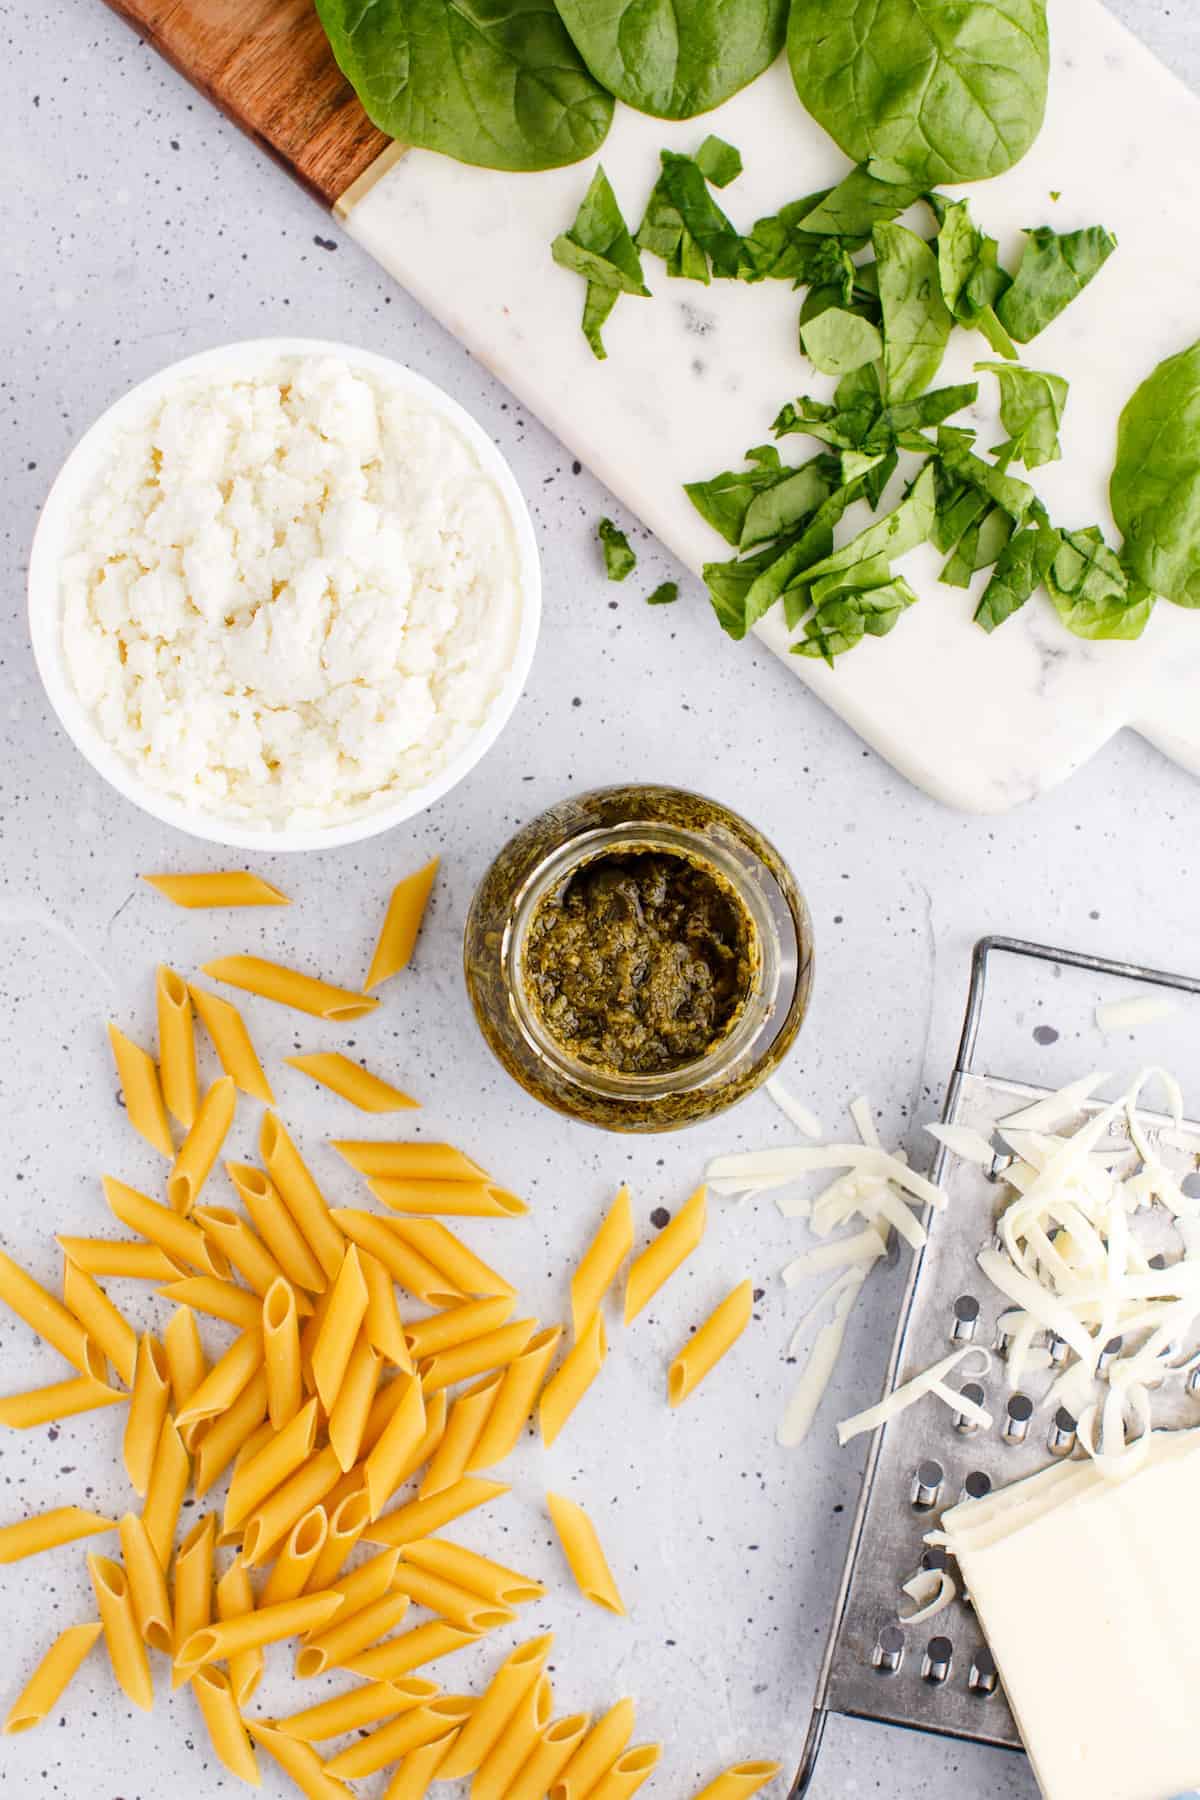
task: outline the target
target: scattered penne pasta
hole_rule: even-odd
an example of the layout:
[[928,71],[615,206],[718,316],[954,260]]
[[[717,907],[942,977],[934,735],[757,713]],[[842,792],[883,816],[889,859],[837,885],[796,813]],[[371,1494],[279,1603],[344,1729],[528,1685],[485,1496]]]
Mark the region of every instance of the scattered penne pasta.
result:
[[552,1693],[549,1678],[544,1674],[521,1699],[474,1774],[470,1789],[472,1800],[505,1800],[513,1781],[533,1752],[550,1721],[552,1709]]
[[586,1331],[632,1248],[634,1232],[632,1208],[628,1188],[622,1186],[571,1281],[572,1326],[576,1341]]
[[508,1788],[504,1800],[544,1800],[550,1788],[569,1762],[588,1732],[590,1715],[577,1713],[551,1723],[542,1731],[528,1758]]
[[[235,1560],[216,1584],[217,1617],[222,1620],[236,1618],[254,1609],[255,1596],[249,1573],[239,1558]],[[261,1647],[253,1646],[234,1652],[226,1661],[232,1691],[240,1710],[246,1707],[260,1683],[264,1669],[264,1655]]]
[[[218,1206],[197,1207],[192,1218],[210,1241],[214,1243],[261,1301],[276,1280],[286,1280],[281,1267],[244,1218],[230,1208]],[[297,1310],[308,1313],[311,1304],[304,1296],[296,1296]]]
[[373,1178],[368,1179],[368,1186],[375,1197],[392,1210],[401,1214],[512,1218],[526,1215],[529,1209],[526,1203],[513,1194],[485,1181]]
[[377,1518],[390,1496],[419,1463],[414,1461],[424,1444],[427,1423],[425,1401],[421,1383],[414,1375],[400,1373],[393,1385],[400,1384],[400,1400],[363,1463],[372,1518]]
[[380,1262],[395,1282],[426,1304],[440,1306],[455,1304],[462,1296],[452,1282],[394,1229],[391,1221],[377,1214],[350,1208],[332,1209],[331,1217],[339,1230],[362,1250],[368,1252]]
[[509,1319],[514,1308],[514,1297],[500,1296],[471,1301],[440,1311],[423,1320],[410,1323],[406,1328],[406,1340],[412,1356],[420,1360],[475,1339],[502,1326]]
[[[207,1361],[192,1309],[186,1305],[178,1304],[163,1334],[162,1346],[170,1378],[171,1399],[176,1415],[184,1408],[200,1386],[207,1373]],[[186,1430],[183,1434],[186,1447],[191,1448],[189,1434]]]
[[369,1522],[369,1500],[364,1488],[359,1488],[327,1507],[329,1523],[325,1544],[306,1585],[309,1592],[320,1591],[333,1585]]
[[160,1082],[163,1099],[168,1111],[186,1131],[193,1125],[198,1104],[198,1089],[192,1008],[186,984],[178,974],[165,966],[159,966],[156,977],[156,993]]
[[423,868],[400,881],[392,891],[381,932],[374,951],[364,988],[368,993],[407,965],[413,952],[439,865],[439,858],[434,857]]
[[488,1180],[486,1172],[462,1152],[447,1144],[418,1142],[381,1142],[373,1140],[333,1140],[333,1146],[354,1169],[368,1177],[405,1180],[410,1179],[458,1180],[471,1182]]
[[300,1411],[303,1388],[301,1374],[299,1323],[294,1290],[286,1279],[279,1277],[271,1284],[262,1301],[261,1314],[270,1421],[278,1432]]
[[14,1524],[0,1527],[0,1564],[8,1564],[82,1539],[117,1529],[117,1522],[73,1505],[49,1510]]
[[169,1597],[165,1572],[142,1519],[136,1514],[128,1513],[122,1517],[119,1527],[122,1562],[129,1587],[136,1625],[142,1640],[152,1648],[170,1655],[174,1644],[174,1620]]
[[156,1244],[124,1239],[112,1240],[63,1235],[59,1234],[56,1239],[67,1259],[77,1267],[94,1276],[109,1276],[151,1281],[171,1281],[180,1274],[179,1267]]
[[778,1762],[746,1761],[732,1766],[696,1794],[693,1800],[746,1800],[765,1786],[779,1774],[781,1766]]
[[255,1330],[261,1324],[262,1304],[255,1294],[231,1281],[219,1279],[213,1276],[197,1275],[171,1282],[161,1290],[163,1296],[174,1301],[177,1306],[195,1310],[233,1325],[243,1332]]
[[411,1751],[401,1759],[383,1796],[383,1800],[424,1800],[457,1734],[454,1729],[444,1735]]
[[607,1355],[607,1336],[602,1313],[597,1310],[584,1334],[568,1353],[562,1364],[542,1390],[538,1404],[540,1429],[544,1445],[548,1448],[556,1441],[567,1421],[599,1374]]
[[[622,1753],[588,1792],[592,1800],[625,1800],[639,1790],[654,1771],[661,1759],[662,1747],[657,1744],[647,1744]],[[575,1791],[565,1782],[559,1782],[551,1791],[551,1800],[571,1800]]]
[[382,1360],[367,1338],[364,1325],[357,1334],[334,1404],[329,1413],[328,1428],[329,1441],[344,1472],[348,1472],[356,1463],[380,1376]]
[[168,1179],[168,1203],[172,1210],[185,1218],[191,1213],[233,1121],[236,1105],[236,1088],[233,1079],[226,1074],[211,1085],[200,1104]]
[[86,1271],[80,1270],[68,1260],[64,1268],[63,1297],[68,1309],[83,1327],[88,1338],[114,1366],[120,1379],[128,1386],[133,1382],[138,1340],[133,1328]]
[[479,1635],[450,1625],[442,1620],[434,1620],[416,1627],[349,1660],[345,1666],[350,1672],[368,1679],[396,1680],[429,1663],[477,1641]]
[[541,1582],[505,1567],[484,1556],[444,1539],[430,1537],[405,1547],[403,1567],[422,1569],[497,1604],[516,1606],[529,1603],[544,1596],[546,1591]]
[[260,877],[245,871],[215,871],[205,873],[144,875],[142,879],[175,905],[190,909],[207,909],[286,905],[291,903],[282,892]]
[[706,1223],[706,1190],[702,1185],[631,1266],[627,1278],[624,1313],[626,1325],[637,1317],[661,1289],[669,1278],[697,1248],[703,1236]]
[[197,1670],[192,1679],[193,1689],[215,1753],[221,1764],[240,1780],[258,1786],[261,1780],[255,1756],[229,1676],[219,1669],[204,1667]]
[[580,1800],[593,1793],[598,1783],[623,1753],[632,1735],[635,1721],[635,1708],[633,1700],[627,1696],[616,1703],[592,1728],[582,1740],[550,1789],[556,1800]]
[[82,1324],[66,1307],[56,1300],[17,1263],[0,1250],[0,1300],[75,1367],[82,1376],[91,1376],[86,1332]]
[[229,1002],[192,983],[189,989],[191,1001],[204,1026],[225,1075],[231,1079],[240,1091],[269,1105],[274,1104],[274,1096],[247,1028],[238,1010]]
[[[409,1607],[409,1596],[401,1592],[390,1592],[379,1595],[333,1623],[328,1630],[311,1637],[298,1653],[295,1668],[297,1679],[309,1679],[335,1668],[352,1666],[355,1658],[367,1651],[404,1619]],[[342,1612],[348,1612],[348,1601]]]
[[527,1348],[537,1329],[537,1320],[526,1318],[484,1333],[436,1352],[420,1364],[421,1384],[427,1396],[460,1382],[470,1380],[488,1371],[507,1366]]
[[264,1369],[259,1369],[227,1411],[203,1421],[203,1431],[196,1441],[195,1495],[198,1500],[205,1495],[251,1438],[266,1417],[268,1409],[267,1379]]
[[324,1507],[318,1503],[300,1518],[287,1536],[264,1584],[258,1602],[260,1606],[273,1606],[296,1598],[303,1592],[324,1545],[328,1530],[328,1518]]
[[377,1114],[416,1109],[420,1104],[403,1092],[340,1053],[328,1052],[286,1057],[287,1064],[311,1078],[362,1111]]
[[516,1616],[514,1608],[503,1602],[491,1600],[406,1561],[397,1572],[396,1588],[415,1603],[442,1617],[449,1623],[475,1635],[513,1621]]
[[492,1467],[507,1457],[515,1447],[531,1418],[535,1404],[562,1335],[561,1327],[552,1327],[535,1333],[522,1352],[504,1369],[501,1383],[467,1465],[469,1472]]
[[332,1449],[327,1446],[301,1465],[248,1519],[243,1537],[241,1556],[249,1568],[261,1565],[274,1547],[309,1508],[324,1499],[337,1484],[343,1473]]
[[384,1360],[407,1372],[412,1371],[412,1360],[398,1306],[392,1277],[385,1265],[365,1248],[359,1247],[359,1263],[367,1291],[367,1304],[362,1329],[368,1343]]
[[447,1286],[456,1289],[464,1297],[484,1297],[515,1294],[514,1285],[494,1270],[437,1219],[396,1217],[387,1222],[393,1235],[423,1257],[447,1279]]
[[106,1384],[107,1362],[96,1346],[89,1346],[92,1373],[0,1399],[0,1424],[19,1429],[28,1429],[89,1411],[128,1401],[129,1394]]
[[231,1480],[222,1520],[222,1534],[229,1534],[310,1460],[316,1440],[318,1401],[314,1398],[280,1429],[272,1429],[262,1448],[238,1465]]
[[101,1622],[94,1621],[67,1628],[54,1640],[8,1713],[3,1728],[5,1734],[17,1734],[40,1724],[55,1707],[103,1630]]
[[189,1671],[215,1661],[224,1661],[246,1650],[261,1649],[271,1644],[318,1629],[329,1621],[343,1602],[339,1594],[316,1594],[297,1598],[275,1606],[260,1606],[244,1614],[228,1617],[198,1630],[181,1643],[176,1642],[176,1664]]
[[626,1610],[594,1526],[582,1507],[565,1496],[549,1492],[546,1496],[547,1508],[578,1588],[585,1598],[613,1613],[624,1617]]
[[413,1750],[442,1737],[471,1716],[475,1704],[468,1696],[440,1696],[426,1705],[408,1712],[360,1739],[331,1760],[327,1767],[334,1776],[356,1779],[376,1773]]
[[169,1413],[163,1421],[150,1471],[142,1515],[147,1532],[161,1565],[166,1568],[169,1562],[180,1512],[186,1493],[190,1472],[190,1460],[175,1423]]
[[249,1164],[228,1162],[225,1166],[228,1176],[256,1231],[293,1287],[309,1293],[322,1293],[328,1285],[325,1272],[307,1242],[299,1226],[285,1205],[274,1183],[266,1174]]
[[[193,1634],[209,1624],[212,1612],[214,1560],[216,1529],[215,1514],[205,1514],[191,1527],[177,1550],[174,1563],[173,1644],[181,1647]],[[188,1680],[191,1672],[175,1662],[172,1673],[172,1687],[176,1688]]]
[[440,1690],[436,1683],[415,1679],[395,1683],[375,1682],[362,1685],[290,1716],[282,1717],[275,1721],[277,1729],[289,1736],[305,1742],[319,1742],[399,1714],[436,1698]]
[[127,1115],[132,1126],[151,1147],[171,1160],[175,1151],[160,1083],[158,1069],[150,1055],[110,1022],[107,1029]]
[[748,1279],[734,1289],[694,1334],[671,1362],[668,1374],[668,1400],[672,1407],[680,1406],[732,1346],[750,1322],[753,1308],[753,1285]]
[[436,1450],[430,1459],[418,1492],[418,1499],[426,1499],[455,1485],[463,1477],[504,1378],[504,1371],[497,1371],[466,1389],[448,1410],[446,1429]]
[[257,1719],[246,1719],[245,1725],[253,1741],[270,1755],[308,1800],[352,1800],[351,1790],[326,1772],[326,1765],[310,1745],[289,1738],[265,1722]]
[[338,1274],[346,1248],[345,1239],[334,1223],[323,1197],[289,1136],[276,1116],[269,1111],[264,1118],[260,1132],[260,1150],[272,1181],[287,1211],[330,1281]]
[[118,1684],[133,1703],[143,1710],[150,1711],[153,1704],[153,1688],[146,1651],[136,1625],[128,1583],[121,1565],[111,1559],[89,1553],[87,1560],[113,1674]]
[[366,1283],[360,1266],[357,1246],[352,1244],[343,1261],[329,1298],[312,1351],[312,1373],[318,1395],[327,1412],[331,1412],[348,1366],[357,1334],[365,1316],[368,1297]]
[[362,1533],[368,1542],[402,1547],[425,1537],[468,1512],[499,1498],[511,1491],[506,1484],[467,1476],[449,1488],[409,1503],[374,1519]]
[[510,1722],[524,1698],[542,1679],[554,1640],[550,1633],[519,1644],[502,1663],[466,1723],[441,1768],[440,1777],[448,1780],[474,1775]]
[[124,1183],[103,1175],[102,1185],[109,1208],[117,1219],[161,1249],[174,1261],[181,1262],[201,1273],[224,1279],[230,1274],[229,1265],[218,1249],[210,1244],[202,1229],[167,1206],[162,1206]]
[[242,1332],[220,1359],[214,1364],[176,1419],[180,1425],[227,1411],[250,1380],[262,1366],[264,1353],[261,1324]]
[[204,973],[214,979],[284,1006],[333,1022],[350,1022],[374,1010],[379,1004],[377,1000],[336,986],[262,958],[244,955],[232,955],[204,964]]

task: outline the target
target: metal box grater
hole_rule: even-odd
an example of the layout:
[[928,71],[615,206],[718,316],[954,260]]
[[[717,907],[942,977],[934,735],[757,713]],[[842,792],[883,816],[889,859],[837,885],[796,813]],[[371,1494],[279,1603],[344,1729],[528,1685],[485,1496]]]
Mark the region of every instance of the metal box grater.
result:
[[[952,1372],[948,1381],[959,1388],[976,1379],[995,1422],[990,1431],[964,1430],[948,1408],[935,1400],[921,1401],[877,1433],[871,1449],[804,1750],[789,1800],[800,1800],[812,1782],[828,1717],[838,1713],[1018,1750],[1021,1742],[973,1610],[962,1595],[932,1619],[906,1629],[898,1624],[899,1586],[923,1564],[924,1538],[946,1506],[1021,1478],[1076,1450],[1072,1420],[1041,1406],[1056,1370],[1032,1372],[1018,1394],[1009,1391],[1002,1357],[995,1355],[988,1375]],[[915,1257],[901,1311],[884,1391],[902,1384],[965,1341],[997,1351],[999,1317],[1010,1305],[979,1272],[975,1257],[994,1237],[995,1220],[1013,1192],[1002,1180],[1007,1154],[1000,1148],[991,1172],[963,1162],[939,1147],[930,1173],[948,1192],[948,1209],[933,1219],[926,1248]],[[998,1121],[1050,1091],[973,1071],[991,957],[1006,954],[1200,995],[1199,980],[995,936],[977,943],[958,1058],[947,1092],[943,1120],[971,1126],[991,1140]],[[1155,1423],[1170,1427],[1200,1424],[1200,1392],[1156,1394]],[[1163,1145],[1162,1160],[1181,1174],[1196,1170],[1197,1158]],[[1144,1111],[1152,1137],[1169,1119]]]

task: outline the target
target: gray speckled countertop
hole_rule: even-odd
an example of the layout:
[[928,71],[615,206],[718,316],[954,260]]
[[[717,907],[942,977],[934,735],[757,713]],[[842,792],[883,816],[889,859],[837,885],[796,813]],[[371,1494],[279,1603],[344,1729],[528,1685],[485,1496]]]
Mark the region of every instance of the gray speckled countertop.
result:
[[[640,595],[675,570],[648,540],[637,581],[609,588],[598,568],[591,533],[609,498],[290,183],[94,0],[40,7],[0,0],[0,156],[6,207],[0,250],[0,540],[4,601],[0,632],[0,1062],[3,1243],[48,1282],[57,1276],[51,1232],[103,1230],[98,1169],[149,1183],[156,1172],[116,1109],[102,1026],[106,1014],[148,1036],[155,961],[190,969],[214,950],[264,947],[349,980],[363,966],[389,884],[436,849],[445,871],[413,971],[377,1015],[343,1039],[429,1100],[420,1127],[473,1147],[534,1204],[528,1224],[481,1229],[476,1241],[514,1273],[545,1318],[562,1312],[567,1269],[619,1179],[629,1179],[640,1219],[683,1200],[711,1151],[789,1135],[761,1096],[727,1120],[671,1141],[611,1141],[540,1112],[511,1089],[475,1035],[458,976],[458,940],[471,888],[509,830],[568,789],[648,777],[706,789],[748,812],[794,863],[815,915],[820,953],[816,999],[788,1078],[832,1128],[858,1091],[872,1096],[884,1133],[926,1156],[912,1123],[936,1107],[954,1048],[971,942],[994,930],[1197,970],[1195,781],[1125,734],[1064,787],[1006,819],[958,817],[909,788],[761,649],[720,640],[694,582],[678,607],[646,613]],[[238,919],[175,913],[136,883],[138,870],[219,862],[146,820],[102,786],[52,724],[30,662],[23,615],[27,548],[40,501],[67,448],[97,412],[134,380],[179,356],[232,338],[284,331],[349,339],[399,356],[467,404],[511,459],[534,510],[544,556],[548,608],[528,694],[494,753],[451,797],[415,823],[359,849],[259,863],[295,896],[291,912]],[[507,1508],[461,1536],[554,1579],[528,1625],[560,1631],[555,1673],[563,1706],[597,1706],[626,1689],[641,1699],[641,1731],[671,1746],[654,1792],[679,1800],[734,1756],[797,1756],[864,1460],[863,1444],[838,1452],[830,1421],[876,1397],[892,1329],[901,1272],[883,1275],[856,1316],[833,1392],[809,1446],[788,1457],[774,1445],[774,1422],[793,1379],[784,1348],[802,1301],[776,1279],[798,1238],[770,1206],[725,1211],[718,1203],[702,1254],[616,1351],[605,1379],[551,1458],[526,1451]],[[231,1794],[186,1693],[133,1716],[94,1658],[51,1725],[0,1747],[0,1791],[23,1800],[151,1800]],[[815,1791],[820,1800],[882,1793],[908,1800],[1027,1800],[1033,1783],[1018,1757],[835,1722]],[[118,1509],[129,1503],[111,1414],[0,1441],[0,1518],[68,1500]],[[4,1710],[53,1630],[88,1615],[81,1555],[69,1550],[4,1572]],[[996,1066],[1038,1079],[1067,1079],[1093,1058],[1088,994],[1052,981],[1007,1008]],[[628,1623],[581,1613],[564,1587],[538,1502],[547,1480],[588,1500],[634,1605]],[[683,1413],[668,1418],[660,1395],[665,1354],[731,1282],[746,1273],[765,1291],[736,1361]],[[1181,74],[1200,85],[1200,18],[1156,0],[1122,0],[1117,9]],[[351,1191],[320,1142],[346,1114],[285,1070],[280,1105],[338,1195]],[[273,1073],[282,1054],[335,1041],[263,1006],[248,1009]],[[0,1324],[5,1389],[59,1377],[7,1315]],[[1161,1049],[1148,1040],[1107,1050],[1118,1067]],[[262,1791],[286,1792],[272,1768]]]

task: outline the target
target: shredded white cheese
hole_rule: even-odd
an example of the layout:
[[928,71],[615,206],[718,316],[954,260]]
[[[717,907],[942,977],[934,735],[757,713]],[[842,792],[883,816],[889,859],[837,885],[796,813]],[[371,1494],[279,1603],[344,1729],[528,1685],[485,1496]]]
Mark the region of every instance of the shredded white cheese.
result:
[[1147,995],[1137,994],[1120,1000],[1098,1004],[1095,1009],[1095,1020],[1099,1029],[1106,1034],[1135,1029],[1169,1016],[1178,1010],[1178,1004],[1164,995]]
[[925,1131],[962,1160],[990,1169],[996,1160],[996,1154],[988,1140],[972,1128],[957,1124],[933,1123],[925,1126]]
[[837,1429],[839,1443],[843,1446],[857,1436],[875,1429],[906,1410],[927,1394],[933,1393],[959,1412],[965,1412],[970,1402],[965,1402],[962,1395],[945,1386],[944,1378],[967,1358],[972,1356],[981,1360],[982,1365],[975,1373],[982,1375],[990,1370],[992,1358],[989,1352],[980,1345],[964,1345],[883,1397],[877,1404],[839,1423]]
[[921,1570],[901,1585],[901,1592],[914,1602],[912,1609],[898,1613],[899,1622],[907,1626],[920,1623],[938,1614],[952,1603],[957,1596],[957,1585],[946,1570]]
[[793,1125],[809,1138],[818,1139],[824,1136],[821,1122],[811,1110],[796,1098],[777,1076],[771,1076],[765,1084],[766,1092]]

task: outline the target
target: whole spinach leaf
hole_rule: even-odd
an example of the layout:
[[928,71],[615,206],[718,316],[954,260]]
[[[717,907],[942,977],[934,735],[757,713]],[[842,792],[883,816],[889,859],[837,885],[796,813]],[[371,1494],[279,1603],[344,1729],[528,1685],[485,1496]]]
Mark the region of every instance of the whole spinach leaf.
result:
[[1061,534],[1053,528],[1040,503],[1033,511],[1036,515],[1035,522],[1016,532],[1001,551],[974,615],[976,623],[990,633],[1022,607],[1045,580],[1062,543]]
[[638,253],[602,166],[597,168],[571,230],[554,239],[551,252],[556,262],[582,276],[587,283],[582,327],[595,356],[602,360],[606,355],[600,332],[621,293],[648,297]]
[[954,322],[941,293],[937,261],[925,241],[903,226],[886,222],[875,225],[873,235],[883,327],[884,383],[888,402],[901,402],[924,394],[937,375]]
[[787,43],[792,73],[801,101],[848,155],[885,180],[911,180],[925,186],[987,178],[1008,169],[1027,151],[1040,129],[1046,100],[1049,48],[1044,0],[826,0],[792,0]]
[[559,11],[580,55],[598,81],[619,99],[639,111],[664,118],[683,119],[711,110],[751,81],[773,61],[783,44],[787,7],[785,0],[682,0],[559,0]]
[[1027,231],[1025,249],[1015,279],[996,303],[996,313],[1002,325],[1017,343],[1028,343],[1070,304],[1098,272],[1116,247],[1116,239],[1103,227],[1095,226],[1060,235],[1047,226]]
[[1074,634],[1089,639],[1135,639],[1142,634],[1153,607],[1155,597],[1136,577],[1130,578],[1097,526],[1065,533],[1046,574],[1046,587],[1061,619]]
[[1001,421],[1010,438],[991,450],[1002,468],[1015,461],[1031,470],[1062,457],[1058,434],[1070,389],[1065,378],[1051,373],[1003,363],[980,362],[975,365],[976,370],[995,372],[999,382],[1001,398]]
[[801,324],[800,337],[804,350],[817,369],[829,375],[842,376],[876,361],[884,349],[878,329],[872,322],[835,304],[826,306]]
[[734,226],[713,200],[703,170],[693,158],[664,149],[660,154],[661,170],[636,237],[637,246],[663,259],[669,276],[700,280],[707,286],[713,276],[728,278],[737,276],[741,257],[741,239]]
[[442,152],[466,163],[507,170],[540,170],[576,162],[594,154],[606,136],[613,114],[613,95],[588,72],[551,0],[370,0],[316,0],[316,8],[338,63],[376,127],[403,143]]
[[1115,520],[1125,539],[1123,562],[1148,589],[1186,607],[1200,607],[1200,341],[1159,364],[1128,401],[1120,416],[1116,460],[1110,482],[1110,497]]

